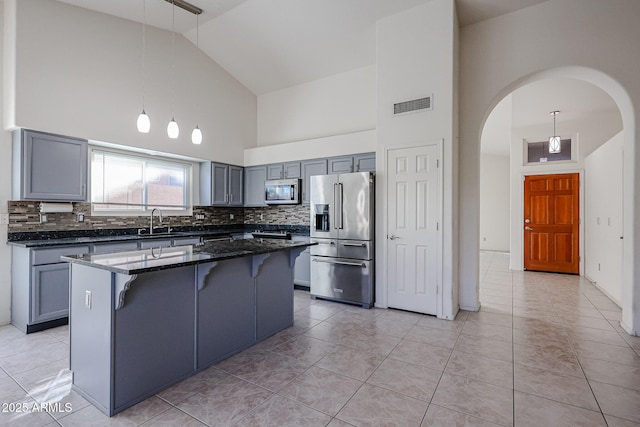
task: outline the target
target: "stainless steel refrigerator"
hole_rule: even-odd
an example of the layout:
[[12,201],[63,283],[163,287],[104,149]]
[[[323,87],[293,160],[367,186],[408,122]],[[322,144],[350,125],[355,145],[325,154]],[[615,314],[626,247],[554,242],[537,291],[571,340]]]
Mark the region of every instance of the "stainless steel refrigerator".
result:
[[310,240],[319,244],[310,247],[311,259],[311,281],[310,288],[311,296],[358,304],[370,309],[374,302],[374,176],[370,171],[345,174],[312,176],[310,180]]

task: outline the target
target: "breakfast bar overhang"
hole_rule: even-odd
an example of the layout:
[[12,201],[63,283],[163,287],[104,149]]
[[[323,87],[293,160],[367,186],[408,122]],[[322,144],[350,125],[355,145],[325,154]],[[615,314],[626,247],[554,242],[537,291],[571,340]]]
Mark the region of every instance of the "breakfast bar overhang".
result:
[[73,388],[107,415],[112,416],[170,386],[292,325],[293,321],[293,269],[296,257],[312,243],[300,241],[248,239],[168,248],[156,248],[97,255],[76,255],[61,258],[71,263],[70,292],[70,368],[73,373]]

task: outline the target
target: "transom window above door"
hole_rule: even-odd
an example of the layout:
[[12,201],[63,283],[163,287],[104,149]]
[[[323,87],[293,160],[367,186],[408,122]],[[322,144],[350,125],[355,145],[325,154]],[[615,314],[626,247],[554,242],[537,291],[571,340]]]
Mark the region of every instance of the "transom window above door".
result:
[[557,153],[550,149],[549,140],[535,141],[524,140],[524,164],[534,164],[560,161],[569,162],[576,159],[573,158],[574,145],[571,138],[560,139],[560,149]]

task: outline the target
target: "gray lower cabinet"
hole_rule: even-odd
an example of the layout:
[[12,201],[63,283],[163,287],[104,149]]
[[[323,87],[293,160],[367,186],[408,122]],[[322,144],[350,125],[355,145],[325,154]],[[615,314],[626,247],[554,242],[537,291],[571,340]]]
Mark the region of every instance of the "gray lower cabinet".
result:
[[69,267],[67,263],[57,263],[55,264],[42,265],[32,267],[32,276],[31,323],[38,323],[61,318],[68,316],[69,300]]
[[265,182],[267,179],[267,174],[268,166],[263,165],[261,166],[245,167],[245,178],[244,185],[245,183],[244,196],[244,206],[249,207],[267,206],[264,201],[265,197]]
[[309,186],[310,188],[310,177],[314,175],[327,175],[327,159],[318,159],[316,160],[309,160],[301,162],[301,166],[303,179],[302,202],[304,204],[310,204]]
[[150,239],[148,240],[142,240],[140,243],[140,249],[159,248],[168,247],[172,246],[173,240],[171,239]]
[[199,237],[186,237],[184,238],[174,238],[172,242],[172,246],[177,246],[188,245],[199,244],[201,240]]
[[87,191],[88,142],[85,140],[33,131],[24,129],[20,129],[13,132],[13,198],[24,200],[69,201],[87,201]]
[[134,250],[138,249],[138,242],[133,241],[131,242],[109,243],[104,243],[94,244],[92,248],[92,253],[97,254],[113,253],[114,252],[128,250]]
[[310,249],[308,248],[300,254],[296,260],[294,268],[294,284],[301,286],[310,287]]
[[89,253],[89,245],[34,249],[19,247],[12,247],[12,276],[11,323],[25,333],[35,332],[52,326],[56,326],[68,316],[69,300],[69,264],[60,260],[60,256],[65,255]]
[[213,162],[204,162],[200,164],[200,205],[225,206],[243,206],[243,195],[244,187],[243,183],[244,175],[244,168],[239,166],[232,165]]

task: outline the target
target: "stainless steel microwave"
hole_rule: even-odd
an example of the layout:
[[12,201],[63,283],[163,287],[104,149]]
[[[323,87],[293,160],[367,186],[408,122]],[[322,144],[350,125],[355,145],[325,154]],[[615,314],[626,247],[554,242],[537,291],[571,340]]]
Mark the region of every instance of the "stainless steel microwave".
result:
[[301,204],[301,199],[300,195],[301,179],[282,179],[280,180],[269,180],[265,181],[265,204]]

